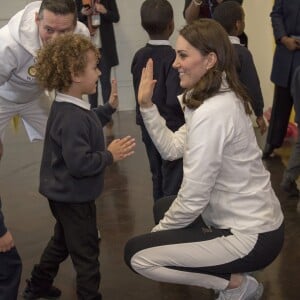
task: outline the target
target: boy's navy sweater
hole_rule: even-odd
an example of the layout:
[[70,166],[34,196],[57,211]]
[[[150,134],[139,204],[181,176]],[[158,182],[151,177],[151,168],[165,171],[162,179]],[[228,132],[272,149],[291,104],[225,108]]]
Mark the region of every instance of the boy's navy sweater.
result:
[[253,59],[252,55],[248,49],[244,46],[239,44],[233,44],[233,45],[238,57],[238,64],[237,69],[238,75],[240,80],[246,88],[246,89],[252,100],[251,105],[253,109],[256,116],[259,117],[263,115],[264,103],[259,79]]
[[40,181],[39,192],[50,200],[71,203],[79,203],[93,201],[99,196],[102,190],[104,181],[104,171],[107,166],[113,163],[113,158],[110,152],[106,150],[103,131],[100,119],[104,125],[109,119],[114,110],[107,104],[93,111],[84,109],[71,103],[54,101],[52,105],[47,125],[40,174]]
[[166,121],[167,127],[174,131],[181,127],[185,122],[183,112],[178,100],[177,96],[182,93],[182,90],[179,83],[179,76],[178,71],[173,68],[172,65],[176,56],[175,50],[169,45],[154,45],[147,43],[146,46],[137,51],[133,59],[131,67],[131,71],[133,78],[133,82],[136,101],[136,123],[141,126],[143,123],[142,117],[139,110],[139,106],[137,101],[138,89],[143,68],[145,67],[149,58],[152,58],[154,67],[154,72],[153,77],[157,82],[154,89],[152,100],[156,104],[161,115]]

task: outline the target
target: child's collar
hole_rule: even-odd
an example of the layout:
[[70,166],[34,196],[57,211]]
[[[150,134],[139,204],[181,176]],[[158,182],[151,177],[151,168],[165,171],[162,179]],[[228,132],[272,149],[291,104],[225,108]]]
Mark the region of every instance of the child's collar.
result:
[[229,39],[232,44],[241,44],[240,41],[240,39],[236,36],[229,36]]
[[150,40],[149,39],[148,44],[153,45],[171,45],[169,40]]
[[65,102],[73,104],[78,106],[84,109],[89,110],[90,110],[90,104],[81,99],[65,94],[57,92],[55,99],[55,101],[60,102]]

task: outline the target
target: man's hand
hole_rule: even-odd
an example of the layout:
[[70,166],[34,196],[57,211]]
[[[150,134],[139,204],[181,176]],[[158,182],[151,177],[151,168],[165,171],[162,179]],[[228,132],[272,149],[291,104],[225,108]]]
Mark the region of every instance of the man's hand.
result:
[[107,14],[107,10],[105,6],[104,5],[99,3],[95,3],[95,10],[100,13],[103,14]]
[[14,243],[13,238],[10,232],[8,231],[1,237],[0,238],[0,253],[6,252],[10,250],[15,246]]

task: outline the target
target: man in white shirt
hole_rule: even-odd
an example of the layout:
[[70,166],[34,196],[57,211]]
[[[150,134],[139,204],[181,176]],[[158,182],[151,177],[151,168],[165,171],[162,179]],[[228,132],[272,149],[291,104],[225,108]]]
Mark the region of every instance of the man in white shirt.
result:
[[9,20],[8,24],[0,29],[0,56],[1,60],[0,75],[0,139],[3,143],[5,129],[9,122],[14,116],[18,116],[22,119],[30,141],[43,139],[47,120],[49,105],[49,98],[36,81],[35,76],[34,61],[36,53],[44,43],[61,34],[69,32],[81,33],[89,37],[89,31],[85,25],[77,21],[77,15],[76,6],[73,0],[44,0],[30,3],[22,10],[17,13]]

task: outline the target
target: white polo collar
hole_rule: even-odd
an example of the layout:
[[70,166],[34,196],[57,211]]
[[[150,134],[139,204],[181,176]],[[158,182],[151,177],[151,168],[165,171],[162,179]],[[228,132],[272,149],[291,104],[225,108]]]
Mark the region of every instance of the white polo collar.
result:
[[60,102],[65,102],[73,104],[78,106],[84,109],[89,110],[90,110],[90,104],[81,99],[68,95],[61,93],[57,92],[55,99],[55,101]]
[[150,40],[149,39],[148,44],[155,45],[166,45],[170,46],[171,44],[169,40]]

